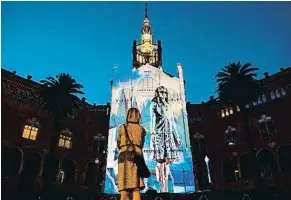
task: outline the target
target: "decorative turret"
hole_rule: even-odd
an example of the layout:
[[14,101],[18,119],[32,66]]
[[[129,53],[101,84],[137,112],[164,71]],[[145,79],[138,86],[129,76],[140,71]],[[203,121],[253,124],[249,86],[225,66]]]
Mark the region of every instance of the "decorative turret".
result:
[[141,31],[141,43],[143,44],[148,43],[152,44],[152,30],[150,24],[150,22],[148,18],[147,11],[147,3],[145,6],[145,17],[143,23],[143,25]]
[[160,68],[162,64],[162,50],[161,43],[160,39],[157,43],[158,44],[153,44],[152,38],[153,40],[152,30],[149,19],[148,14],[147,4],[145,4],[145,15],[142,28],[141,31],[141,40],[139,45],[135,39],[133,42],[133,68],[139,68],[139,67],[148,63],[153,66],[157,68]]

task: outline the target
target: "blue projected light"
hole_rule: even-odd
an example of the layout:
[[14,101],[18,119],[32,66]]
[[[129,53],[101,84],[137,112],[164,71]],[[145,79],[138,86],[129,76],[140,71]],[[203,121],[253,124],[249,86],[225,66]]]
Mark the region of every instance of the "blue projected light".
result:
[[122,82],[115,80],[112,86],[112,92],[109,135],[108,140],[108,150],[106,174],[104,193],[114,194],[118,193],[118,161],[119,151],[117,147],[117,133],[119,126],[125,123],[127,110],[131,107],[138,108],[142,116],[142,120],[141,125],[145,128],[147,132],[143,149],[144,157],[151,174],[150,178],[144,179],[146,187],[142,192],[146,192],[147,188],[155,189],[159,192],[182,193],[189,193],[195,191],[194,176],[191,151],[190,147],[188,123],[186,108],[184,84],[182,66],[178,64],[178,78],[170,76],[161,69],[153,67],[149,63],[131,71],[132,75],[130,79]]

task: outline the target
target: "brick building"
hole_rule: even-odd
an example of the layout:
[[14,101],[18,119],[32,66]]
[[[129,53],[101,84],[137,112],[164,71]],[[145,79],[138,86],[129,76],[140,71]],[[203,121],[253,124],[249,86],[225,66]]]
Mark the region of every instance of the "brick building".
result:
[[[43,165],[43,161],[49,147],[52,127],[52,123],[46,112],[40,108],[36,97],[38,94],[40,84],[32,80],[30,75],[25,78],[20,77],[16,73],[1,69],[1,83],[2,89],[1,91],[2,99],[1,103],[2,113],[2,184],[8,188],[15,189],[19,187],[28,189],[41,187],[41,180]],[[89,105],[84,98],[81,100],[81,108],[77,115],[72,117],[60,133],[59,143],[59,147],[57,151],[56,170],[57,173],[56,180],[59,184],[72,185],[81,185],[85,187],[92,187],[94,182],[94,160],[98,157],[101,162],[99,168],[103,169],[105,165],[105,153],[103,151],[107,141],[109,115],[110,111],[110,105]],[[104,171],[100,169],[97,177],[102,178]],[[102,183],[98,187],[99,191],[102,187]],[[97,151],[98,145],[100,152]]]
[[[212,187],[219,189],[246,189],[254,186],[252,178],[254,172],[254,168],[248,157],[248,145],[247,145],[241,118],[239,108],[226,107],[217,99],[210,97],[210,101],[199,104],[194,104],[188,103],[187,106],[192,145],[193,157],[195,160],[195,169],[198,187],[203,188],[211,187],[209,182],[212,182]],[[249,121],[257,153],[257,158],[261,173],[261,177],[265,185],[270,185],[290,184],[291,164],[291,78],[291,67],[285,69],[281,68],[279,72],[272,75],[265,73],[264,77],[261,81],[269,88],[260,96],[256,102],[252,102],[245,107],[249,109],[250,115]],[[206,155],[209,159],[210,177],[207,176],[207,169],[205,159]]]
[[[2,69],[2,99],[1,103],[2,109],[2,178],[4,186],[15,189],[19,187],[36,188],[41,187],[41,179],[43,164],[43,160],[49,146],[52,124],[46,113],[39,108],[36,101],[39,88],[39,83],[33,81],[29,74],[26,79],[16,75],[16,72],[12,72]],[[239,109],[226,107],[217,99],[210,97],[210,101],[199,104],[187,104],[193,155],[195,166],[196,187],[201,189],[212,187],[219,189],[244,189],[253,186],[252,173],[252,166],[248,159],[248,150],[240,116]],[[268,90],[258,98],[258,101],[246,105],[251,114],[250,124],[257,151],[257,156],[263,181],[266,185],[285,184],[290,184],[291,156],[291,68],[286,68],[272,75],[265,74],[265,78],[261,80],[267,85]],[[106,145],[106,140],[108,132],[110,105],[90,105],[82,98],[82,109],[68,123],[61,133],[59,140],[59,148],[57,152],[58,160],[56,164],[58,170],[57,183],[64,185],[76,185],[88,188],[92,188],[94,184],[94,161],[97,157],[101,160],[100,169],[104,169],[105,155],[102,151]],[[96,153],[97,143],[100,142],[101,153]],[[102,179],[105,171],[99,170],[98,178]],[[209,166],[205,161],[205,155],[210,159]],[[211,176],[207,176],[207,165]],[[102,185],[98,186],[98,190],[102,190]],[[105,140],[97,140],[101,137]]]

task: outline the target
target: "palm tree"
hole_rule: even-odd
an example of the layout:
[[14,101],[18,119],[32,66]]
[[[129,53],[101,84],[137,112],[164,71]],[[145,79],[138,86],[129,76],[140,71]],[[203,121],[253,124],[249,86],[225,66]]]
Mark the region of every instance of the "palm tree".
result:
[[[256,79],[257,75],[258,68],[254,68],[250,63],[243,64],[239,62],[237,63],[232,63],[224,67],[221,71],[216,74],[216,80],[218,84],[217,92],[218,92],[221,102],[227,105],[236,107],[237,106],[240,108],[244,129],[247,139],[248,146],[253,159],[255,159],[256,151],[254,145],[251,131],[249,123],[249,113],[246,105],[254,101],[256,101],[263,91],[263,87],[261,83]],[[256,176],[258,175],[256,172]],[[259,177],[255,177],[256,179]]]
[[53,122],[53,126],[50,145],[48,155],[45,166],[44,175],[44,188],[49,187],[51,183],[54,179],[52,177],[54,175],[52,160],[54,160],[58,142],[61,125],[62,121],[63,122],[73,115],[76,110],[80,107],[80,100],[76,95],[85,93],[80,90],[84,87],[82,85],[76,82],[76,80],[66,73],[61,73],[56,76],[56,78],[47,76],[46,80],[41,80],[41,86],[39,98],[41,107],[48,112],[49,115]]

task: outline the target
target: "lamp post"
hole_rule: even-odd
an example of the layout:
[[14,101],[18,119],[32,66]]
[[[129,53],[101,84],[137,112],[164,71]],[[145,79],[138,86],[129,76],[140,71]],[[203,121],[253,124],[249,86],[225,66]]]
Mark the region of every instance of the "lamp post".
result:
[[[97,190],[96,185],[98,181],[98,178],[97,178],[99,170],[99,166],[101,162],[100,157],[100,142],[105,140],[105,136],[101,135],[103,134],[98,133],[97,136],[94,136],[93,141],[93,153],[94,151],[96,158],[95,156],[94,165],[94,184],[93,188],[94,190],[94,194],[93,199],[95,199],[95,197]],[[103,152],[102,150],[101,152]]]
[[209,161],[210,161],[207,155],[205,155],[204,161],[205,161],[207,169],[207,175],[209,183],[211,184],[211,177],[209,167]]
[[94,188],[94,193],[93,200],[95,199],[96,191],[97,190],[96,186],[97,180],[97,176],[99,168],[99,161],[100,161],[98,157],[96,157],[94,161],[94,170],[95,174],[94,179],[94,185],[93,190]]

